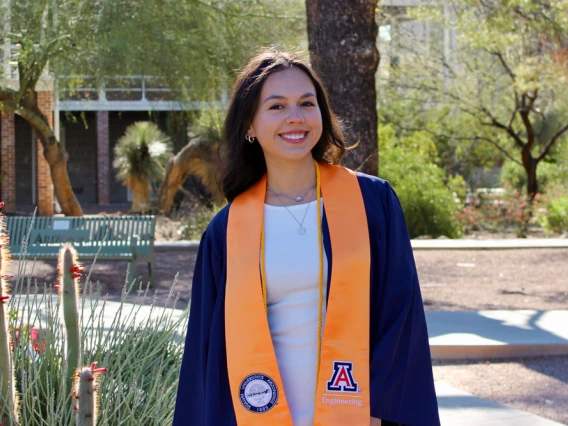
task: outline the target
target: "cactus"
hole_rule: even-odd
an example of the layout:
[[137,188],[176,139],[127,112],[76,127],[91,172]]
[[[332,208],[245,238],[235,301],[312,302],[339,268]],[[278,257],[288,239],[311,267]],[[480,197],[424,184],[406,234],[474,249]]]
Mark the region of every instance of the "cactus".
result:
[[95,426],[97,421],[97,401],[98,387],[95,378],[96,374],[102,373],[108,370],[105,368],[96,368],[98,363],[94,362],[90,367],[83,367],[76,375],[75,391],[73,395],[78,401],[77,405],[74,407],[77,412],[76,417],[76,426]]
[[8,328],[8,318],[5,303],[9,299],[8,292],[8,287],[4,279],[5,274],[8,268],[9,254],[7,247],[8,243],[8,239],[5,232],[5,223],[2,215],[0,218],[0,320],[0,390],[1,394],[0,407],[0,424],[4,426],[11,426],[18,425],[18,400],[16,394],[15,381]]
[[64,353],[65,357],[67,377],[67,384],[68,392],[71,393],[75,373],[81,362],[81,326],[79,314],[79,305],[78,301],[79,287],[77,281],[84,269],[77,264],[77,253],[71,244],[65,244],[61,249],[59,253],[59,285],[55,287],[58,289],[61,296],[61,310],[63,319],[65,334],[65,349]]

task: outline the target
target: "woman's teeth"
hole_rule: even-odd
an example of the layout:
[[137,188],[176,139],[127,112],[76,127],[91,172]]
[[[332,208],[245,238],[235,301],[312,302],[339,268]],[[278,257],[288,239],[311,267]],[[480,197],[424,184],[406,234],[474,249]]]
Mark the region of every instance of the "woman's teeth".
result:
[[294,133],[290,134],[282,135],[282,137],[286,139],[297,140],[301,139],[307,134],[305,133]]

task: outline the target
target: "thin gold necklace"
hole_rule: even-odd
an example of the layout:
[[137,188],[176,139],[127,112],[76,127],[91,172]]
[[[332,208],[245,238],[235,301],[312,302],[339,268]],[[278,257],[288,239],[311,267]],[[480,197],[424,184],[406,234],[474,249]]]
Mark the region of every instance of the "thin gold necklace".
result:
[[291,197],[285,194],[277,192],[268,186],[267,185],[268,190],[273,193],[278,197],[282,196],[286,198],[297,202],[298,203],[302,201],[314,188],[313,186],[309,189],[308,190],[303,196]]
[[[299,226],[297,230],[297,233],[301,235],[305,234],[306,230],[303,226],[303,224],[307,215],[311,202],[306,203],[307,205],[301,222],[299,221],[298,220],[295,216],[288,208],[277,193],[275,193],[277,197],[282,204],[282,205],[298,224]],[[308,195],[307,193],[304,197]]]

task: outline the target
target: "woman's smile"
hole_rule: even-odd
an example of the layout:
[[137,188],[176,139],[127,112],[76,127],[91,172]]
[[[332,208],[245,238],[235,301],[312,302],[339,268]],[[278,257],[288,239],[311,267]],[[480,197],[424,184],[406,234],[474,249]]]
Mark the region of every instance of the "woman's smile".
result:
[[279,135],[282,139],[288,143],[295,144],[293,145],[301,144],[306,140],[309,133],[309,132],[305,131],[307,132],[295,132],[285,133],[279,134]]

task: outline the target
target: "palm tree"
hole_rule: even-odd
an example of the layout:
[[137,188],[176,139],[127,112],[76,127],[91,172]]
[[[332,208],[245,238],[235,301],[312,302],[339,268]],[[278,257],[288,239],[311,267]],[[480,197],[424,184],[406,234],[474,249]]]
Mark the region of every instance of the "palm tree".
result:
[[149,122],[136,122],[127,128],[124,136],[119,139],[114,149],[115,158],[113,164],[114,168],[117,172],[117,179],[133,193],[133,198],[131,211],[143,213],[151,207],[150,196],[152,189],[152,183],[158,183],[163,178],[164,168],[168,160],[172,155],[172,148],[170,138],[161,131],[156,124]]

